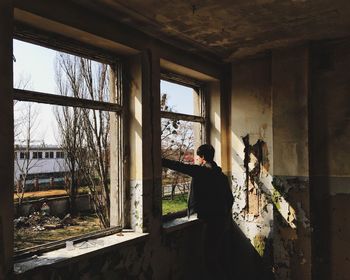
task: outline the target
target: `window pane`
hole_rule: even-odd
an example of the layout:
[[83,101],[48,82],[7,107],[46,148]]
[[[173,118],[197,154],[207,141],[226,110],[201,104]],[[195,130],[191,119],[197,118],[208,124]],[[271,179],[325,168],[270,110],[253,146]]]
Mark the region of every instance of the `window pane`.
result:
[[109,66],[95,61],[53,50],[17,40],[14,40],[14,86],[15,88],[42,92],[52,94],[77,97],[92,100],[109,102],[108,83],[108,78]]
[[[170,159],[180,161],[190,164],[194,164],[194,153],[197,147],[201,144],[202,135],[201,124],[192,122],[172,120],[163,118],[161,121],[162,135],[161,133],[162,157]],[[178,212],[187,208],[187,195],[189,190],[191,179],[190,177],[180,173],[163,168],[162,177],[163,211],[163,215],[174,212]]]
[[161,111],[169,111],[173,112],[201,116],[199,103],[200,101],[199,95],[193,88],[162,80],[161,83]]
[[[52,241],[61,240],[104,228],[109,227],[110,183],[109,167],[110,163],[110,150],[116,147],[110,147],[109,135],[110,119],[117,114],[111,112],[59,106],[17,101],[14,106],[15,150],[20,156],[14,159],[14,199],[16,207],[15,220],[15,249],[22,249]],[[33,156],[27,157],[30,152]]]

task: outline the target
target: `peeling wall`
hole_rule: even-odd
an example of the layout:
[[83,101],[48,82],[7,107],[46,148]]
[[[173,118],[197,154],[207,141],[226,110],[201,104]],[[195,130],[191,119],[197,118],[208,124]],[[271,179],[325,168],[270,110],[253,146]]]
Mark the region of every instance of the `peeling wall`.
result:
[[271,201],[272,187],[271,183],[273,166],[272,149],[273,144],[272,137],[272,108],[271,99],[270,70],[271,63],[269,57],[233,64],[232,73],[231,122],[232,156],[232,182],[235,199],[233,210],[234,221],[249,240],[268,267],[272,265],[273,250],[271,246],[273,235],[273,207]]
[[277,279],[311,279],[311,242],[309,191],[309,158],[308,135],[309,53],[308,47],[300,47],[272,52],[272,87],[273,111],[274,173],[273,186],[278,196],[275,201],[274,221],[274,262]]
[[233,214],[235,220],[267,265],[271,266],[276,279],[311,279],[311,252],[309,198],[308,139],[308,49],[303,47],[271,53],[273,55],[233,64],[232,105],[231,111],[233,188],[236,197]]
[[237,224],[261,256],[265,250],[264,240],[271,240],[270,254],[272,254],[271,262],[276,279],[349,279],[348,267],[350,255],[343,247],[349,248],[349,240],[345,236],[350,236],[347,217],[350,188],[349,139],[350,78],[348,70],[350,66],[350,40],[331,41],[288,49],[272,51],[271,56],[238,62],[233,65],[231,128],[232,134],[232,163],[233,187],[236,198],[233,215]]

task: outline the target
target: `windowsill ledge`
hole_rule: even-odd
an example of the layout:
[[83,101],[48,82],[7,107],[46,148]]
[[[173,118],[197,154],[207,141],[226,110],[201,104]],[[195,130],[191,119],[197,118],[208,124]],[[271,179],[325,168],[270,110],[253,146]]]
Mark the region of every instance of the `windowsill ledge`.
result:
[[148,237],[149,233],[137,233],[130,231],[123,231],[119,233],[87,241],[74,244],[74,250],[69,250],[66,248],[55,250],[45,253],[39,256],[33,256],[30,258],[18,261],[14,263],[14,274],[21,274],[40,267],[54,265],[61,265],[73,259],[78,260],[84,257],[100,254],[121,247],[129,245],[135,242],[139,242],[144,240]]
[[201,223],[199,219],[198,219],[196,215],[191,215],[189,219],[186,215],[186,217],[177,218],[163,223],[163,228],[165,232],[171,232],[179,230],[192,225]]

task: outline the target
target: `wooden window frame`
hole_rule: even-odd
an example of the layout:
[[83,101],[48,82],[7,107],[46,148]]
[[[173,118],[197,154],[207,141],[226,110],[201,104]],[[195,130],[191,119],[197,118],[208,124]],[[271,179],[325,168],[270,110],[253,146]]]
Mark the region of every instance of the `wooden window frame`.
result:
[[[125,92],[123,82],[118,80],[118,83],[113,86],[114,93],[117,86],[119,94],[113,100],[120,103],[105,102],[58,95],[54,93],[33,91],[13,88],[13,100],[70,107],[84,108],[94,110],[99,110],[112,113],[116,113],[119,117],[118,124],[118,144],[116,148],[118,150],[119,158],[123,158],[123,150],[125,139],[124,137],[126,124],[125,123],[126,119],[125,115],[126,111],[123,106],[123,96]],[[52,34],[43,32],[36,30],[17,24],[15,27],[15,31],[13,39],[17,39],[31,44],[48,48],[93,60],[102,63],[107,64],[114,69],[114,80],[123,78],[122,72],[124,67],[117,65],[122,65],[122,60],[119,56],[97,49],[92,46],[88,46],[64,37],[60,36],[52,40]],[[92,238],[97,238],[114,234],[123,230],[124,222],[124,216],[123,207],[113,207],[118,209],[122,212],[117,215],[122,217],[119,225],[98,231],[62,240],[51,242],[41,245],[16,251],[14,253],[14,260],[20,259],[65,247],[65,241],[72,241],[75,243],[82,242]],[[124,204],[125,180],[125,167],[123,163],[117,163],[120,168],[120,174],[118,174],[119,192],[121,192],[120,199],[114,203],[119,204]]]

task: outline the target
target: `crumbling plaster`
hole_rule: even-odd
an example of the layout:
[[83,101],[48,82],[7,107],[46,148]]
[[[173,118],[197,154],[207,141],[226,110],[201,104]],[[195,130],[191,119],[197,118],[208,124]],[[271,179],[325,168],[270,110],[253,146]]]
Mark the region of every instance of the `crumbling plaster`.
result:
[[[233,190],[235,198],[233,213],[234,220],[251,243],[268,263],[272,264],[272,247],[264,245],[271,243],[273,236],[273,206],[271,202],[271,196],[272,190],[271,186],[272,156],[271,158],[272,144],[272,122],[270,75],[270,60],[268,56],[260,59],[233,64],[232,73],[231,121],[232,157],[232,168]],[[267,179],[266,186],[262,181],[270,177],[270,183]]]
[[[231,112],[233,189],[236,197],[233,213],[235,221],[249,239],[251,243],[263,258],[269,258],[269,262],[273,267],[276,279],[311,279],[311,236],[309,201],[308,153],[308,112],[307,108],[308,90],[308,48],[291,48],[278,53],[273,52],[271,56],[233,63],[232,108]],[[264,240],[268,244],[267,251],[263,244]],[[292,155],[287,151],[293,151]],[[265,253],[261,253],[264,247]]]

